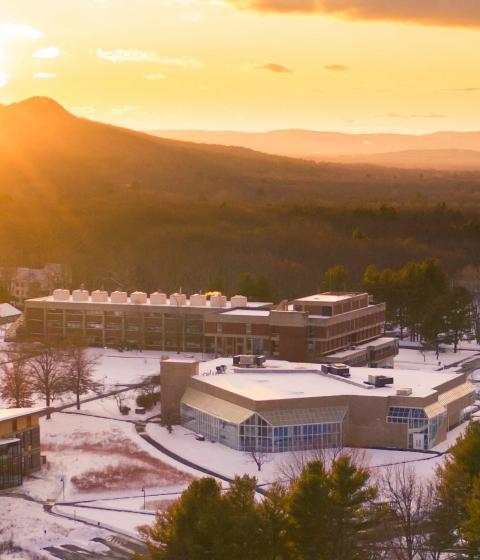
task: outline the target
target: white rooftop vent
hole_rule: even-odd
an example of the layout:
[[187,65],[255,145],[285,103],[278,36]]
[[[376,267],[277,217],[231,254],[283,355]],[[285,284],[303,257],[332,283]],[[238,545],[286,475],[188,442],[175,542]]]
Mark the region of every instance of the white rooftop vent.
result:
[[412,388],[403,387],[405,388],[401,388],[397,389],[396,394],[398,396],[408,396],[412,395]]
[[70,291],[66,289],[60,289],[55,289],[53,292],[53,299],[56,301],[65,301],[70,299]]
[[236,295],[231,298],[231,307],[234,308],[243,307],[247,307],[248,301],[247,297],[240,295]]
[[72,297],[73,301],[80,302],[85,302],[89,300],[89,293],[87,290],[81,289],[77,289],[72,292]]
[[153,292],[155,293],[150,294],[150,302],[151,304],[160,305],[166,305],[167,303],[167,296],[165,293]]
[[127,293],[123,291],[116,291],[112,292],[110,297],[111,301],[111,303],[127,303]]
[[103,303],[108,302],[108,292],[103,290],[96,290],[91,292],[91,301],[97,303]]
[[147,294],[144,292],[135,291],[130,294],[130,299],[131,303],[136,304],[146,304],[147,302]]
[[175,293],[170,295],[170,305],[178,306],[182,306],[187,304],[187,298],[185,294],[181,293]]
[[210,303],[211,307],[220,307],[218,308],[226,307],[227,303],[227,297],[221,294],[217,294],[219,295],[215,295],[210,298]]
[[192,306],[201,307],[206,306],[206,296],[202,294],[194,294],[190,296],[190,305]]

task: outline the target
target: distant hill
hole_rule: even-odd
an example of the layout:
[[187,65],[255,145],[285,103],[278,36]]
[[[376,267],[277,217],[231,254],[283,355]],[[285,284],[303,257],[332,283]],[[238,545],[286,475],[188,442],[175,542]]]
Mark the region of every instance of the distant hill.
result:
[[[347,202],[400,198],[419,189],[417,173],[405,170],[393,173],[388,169],[330,163],[320,163],[267,154],[240,147],[201,144],[162,138],[77,117],[71,114],[54,101],[47,98],[33,98],[0,108],[0,193],[30,199],[65,201],[89,195],[98,198],[127,192],[133,200],[142,193],[178,200],[190,199],[217,202],[231,201],[280,202]],[[438,195],[443,197],[437,174],[423,177],[421,188],[437,185]],[[442,184],[447,188],[456,179],[442,175]]]
[[480,169],[480,162],[475,151],[480,152],[480,132],[440,132],[424,135],[376,134],[345,134],[333,132],[321,132],[302,130],[283,130],[261,133],[251,133],[220,131],[177,130],[153,131],[154,135],[172,139],[244,147],[262,151],[266,153],[305,158],[320,161],[331,161],[349,163],[362,163],[409,168],[460,169]]
[[438,149],[436,150],[405,150],[401,151],[359,156],[346,156],[332,157],[331,160],[340,163],[377,165],[397,168],[414,169],[463,170],[480,170],[480,151],[470,150]]

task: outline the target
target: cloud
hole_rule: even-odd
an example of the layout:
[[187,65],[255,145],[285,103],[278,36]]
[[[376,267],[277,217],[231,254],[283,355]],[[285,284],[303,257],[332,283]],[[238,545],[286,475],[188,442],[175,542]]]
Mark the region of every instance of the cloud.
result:
[[2,87],[6,86],[10,79],[10,75],[8,73],[0,71],[0,87]]
[[200,23],[203,19],[203,18],[202,14],[198,11],[189,11],[191,12],[187,12],[180,14],[179,18],[181,22],[195,24]]
[[139,106],[131,105],[124,105],[120,106],[112,107],[111,112],[114,114],[118,116],[122,116],[128,114],[133,114],[139,116],[146,115],[146,112],[142,110]]
[[145,79],[150,80],[163,80],[167,78],[167,75],[166,75],[162,73],[150,73],[145,75]]
[[61,53],[59,48],[52,46],[49,47],[41,48],[34,51],[33,56],[37,58],[46,59],[51,59],[59,57]]
[[98,47],[97,51],[97,55],[100,59],[107,60],[114,63],[125,62],[143,62],[164,65],[176,66],[186,68],[197,69],[203,67],[203,63],[195,58],[162,58],[157,53],[149,51],[145,51],[134,49],[126,49],[104,50]]
[[53,73],[39,72],[33,75],[34,78],[39,79],[52,79],[56,78],[56,74]]
[[476,92],[480,91],[480,87],[465,87],[461,88],[454,88],[447,91],[466,92]]
[[24,24],[20,24],[9,22],[5,22],[0,24],[0,39],[2,40],[9,41],[17,39],[31,39],[35,40],[43,37],[44,33],[29,26]]
[[345,65],[339,64],[330,64],[324,66],[324,69],[335,72],[341,72],[348,71],[349,69],[349,67]]
[[318,13],[329,14],[355,20],[390,20],[412,22],[430,25],[480,27],[480,2],[476,0],[228,0],[228,2],[242,9],[248,9],[267,12],[281,12]]
[[269,64],[260,65],[255,67],[255,69],[262,70],[264,70],[275,73],[291,73],[294,71],[293,70],[281,64],[273,63],[267,63]]
[[96,108],[91,105],[87,105],[89,106],[74,106],[69,108],[69,111],[77,115],[83,116],[87,115],[91,115],[95,113],[96,112]]
[[447,118],[448,115],[436,113],[416,114],[406,114],[393,112],[389,112],[386,116],[390,118],[407,119],[430,119]]

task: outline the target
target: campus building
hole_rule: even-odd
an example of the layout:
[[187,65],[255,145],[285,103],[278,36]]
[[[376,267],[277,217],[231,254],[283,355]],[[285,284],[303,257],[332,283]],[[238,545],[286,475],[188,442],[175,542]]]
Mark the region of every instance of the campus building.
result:
[[340,361],[353,365],[370,365],[374,367],[391,367],[398,350],[396,339],[381,337],[385,321],[385,304],[370,303],[367,293],[326,293],[298,299],[275,306],[270,303],[249,301],[243,296],[234,296],[229,300],[221,294],[214,294],[210,297],[201,294],[187,295],[154,293],[149,296],[143,292],[117,292],[74,290],[71,294],[68,290],[58,289],[50,296],[25,301],[25,334],[31,338],[85,338],[91,345],[116,347],[125,345],[137,348],[204,353],[217,355],[256,354],[296,361]]
[[275,452],[333,447],[375,447],[419,449],[430,449],[445,440],[448,432],[466,418],[474,401],[475,393],[473,386],[467,382],[466,374],[404,370],[381,370],[370,368],[357,368],[276,361],[267,361],[263,367],[237,367],[228,359],[218,359],[208,362],[169,360],[161,362],[161,393],[162,411],[171,420],[211,440],[241,451]]
[[22,485],[23,477],[41,468],[39,416],[43,413],[44,408],[11,408],[9,409],[0,409],[0,490],[7,488]]

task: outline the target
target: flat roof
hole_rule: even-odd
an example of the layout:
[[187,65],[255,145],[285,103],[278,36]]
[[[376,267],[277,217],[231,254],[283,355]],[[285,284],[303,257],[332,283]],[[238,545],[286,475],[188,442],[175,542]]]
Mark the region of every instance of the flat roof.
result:
[[38,414],[42,413],[45,409],[44,407],[32,407],[30,408],[6,408],[0,409],[0,422],[31,415]]
[[[63,300],[55,300],[52,295],[43,297],[35,298],[26,300],[26,303],[31,302],[39,302],[50,303],[61,306],[63,304],[86,305],[118,305],[138,307],[143,307],[147,306],[155,308],[173,309],[177,310],[180,308],[188,308],[203,309],[207,308],[222,309],[238,309],[231,307],[231,302],[229,299],[225,307],[218,307],[212,306],[210,300],[206,301],[206,305],[195,306],[190,304],[190,300],[188,299],[185,305],[170,304],[168,298],[166,304],[159,304],[151,303],[148,297],[146,303],[132,303],[129,297],[126,302],[112,302],[109,296],[107,301],[98,302],[92,301],[91,296],[85,301],[74,301],[71,296],[67,299]],[[246,307],[254,309],[260,308],[272,305],[272,302],[255,302],[247,302]]]
[[333,303],[350,299],[357,296],[368,295],[368,294],[360,292],[356,293],[352,292],[350,293],[327,293],[317,294],[300,298],[294,300],[295,302],[314,303],[323,303],[321,302],[329,303]]
[[[317,397],[359,395],[383,397],[396,395],[397,388],[412,388],[412,397],[426,397],[435,393],[435,388],[457,377],[459,374],[431,371],[424,371],[354,367],[350,367],[351,378],[346,379],[330,374],[322,374],[320,364],[293,363],[277,360],[267,360],[265,369],[242,369],[234,367],[231,359],[221,358],[200,364],[200,375],[194,377],[200,382],[223,389],[255,401],[291,399]],[[371,374],[393,377],[394,382],[391,386],[375,389],[364,383]],[[218,365],[227,365],[226,374],[215,374]]]
[[385,344],[390,344],[397,339],[391,337],[382,337],[368,342],[353,346],[344,350],[338,351],[327,355],[328,359],[337,358],[340,362],[342,358],[350,356],[356,352],[360,352],[370,347],[377,347],[382,346]]
[[221,315],[234,316],[242,316],[263,317],[268,317],[270,314],[270,310],[256,309],[251,309],[237,308],[226,312]]

